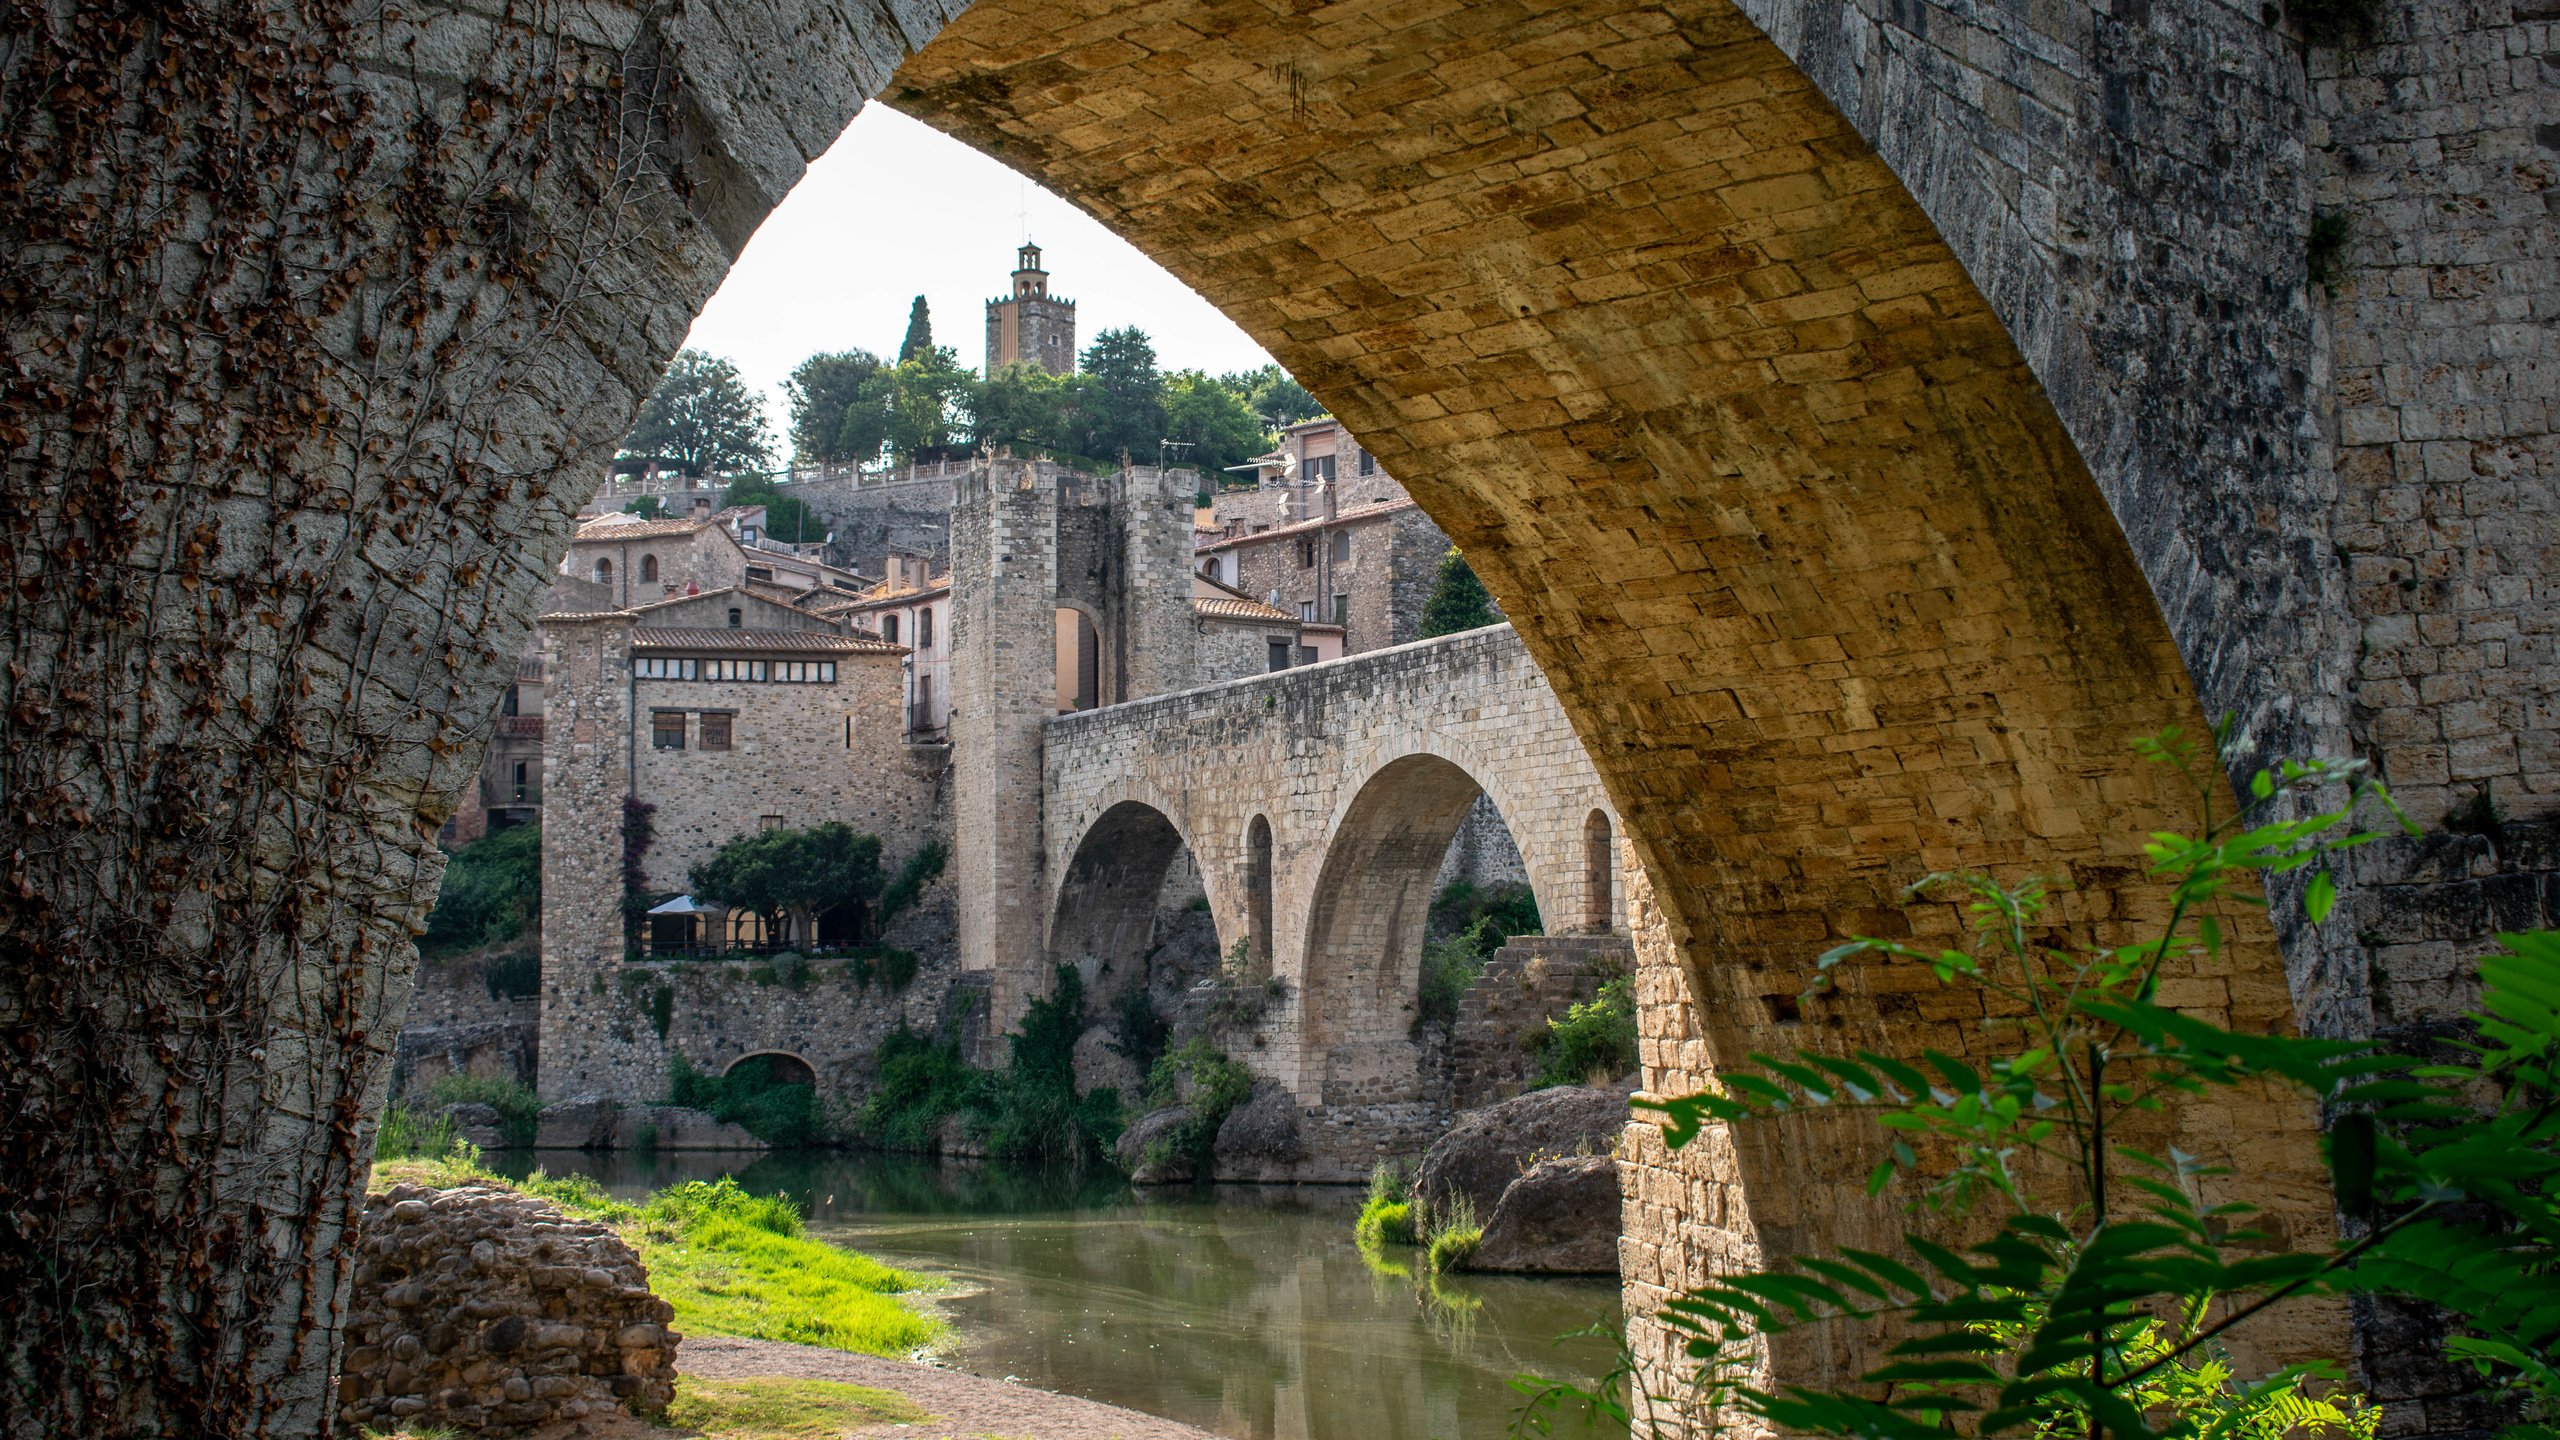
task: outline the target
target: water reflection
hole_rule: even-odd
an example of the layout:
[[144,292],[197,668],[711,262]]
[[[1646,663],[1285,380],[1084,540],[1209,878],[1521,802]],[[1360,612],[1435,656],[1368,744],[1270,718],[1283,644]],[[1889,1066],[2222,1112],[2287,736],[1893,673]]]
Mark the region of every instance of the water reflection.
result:
[[1522,1371],[1587,1379],[1609,1366],[1608,1346],[1588,1338],[1557,1344],[1557,1337],[1618,1315],[1617,1287],[1608,1281],[1465,1278],[1435,1286],[1413,1274],[1411,1250],[1365,1258],[1349,1238],[1359,1196],[1349,1189],[1230,1186],[1201,1191],[1132,1190],[1114,1178],[1029,1175],[985,1165],[873,1156],[769,1156],[733,1171],[712,1157],[547,1156],[545,1164],[587,1172],[621,1195],[729,1172],[760,1193],[788,1193],[809,1209],[812,1232],[899,1264],[952,1277],[960,1287],[938,1303],[956,1331],[948,1364],[1189,1422],[1241,1440],[1484,1440],[1504,1434],[1517,1399],[1507,1382]]

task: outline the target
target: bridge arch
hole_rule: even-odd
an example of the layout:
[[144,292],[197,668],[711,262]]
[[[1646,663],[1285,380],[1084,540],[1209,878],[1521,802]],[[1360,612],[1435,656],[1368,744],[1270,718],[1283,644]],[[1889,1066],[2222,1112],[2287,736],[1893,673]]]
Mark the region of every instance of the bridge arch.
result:
[[1497,773],[1434,737],[1377,753],[1346,777],[1318,850],[1295,966],[1302,1061],[1297,1093],[1307,1102],[1340,1105],[1409,1100],[1419,1092],[1418,1052],[1413,1042],[1424,939],[1436,876],[1460,824],[1479,796],[1490,796],[1519,847],[1543,916],[1555,916],[1566,898],[1555,882],[1550,845],[1524,834],[1521,809],[1482,778]]
[[[1157,903],[1175,857],[1188,850],[1201,872],[1204,886],[1215,886],[1215,866],[1192,845],[1175,817],[1179,807],[1122,797],[1107,804],[1082,829],[1056,874],[1048,950],[1051,963],[1076,965],[1083,980],[1088,1006],[1105,1014],[1131,987],[1145,983],[1147,958],[1153,941]],[[1219,912],[1212,892],[1212,915]]]
[[808,1085],[814,1088],[817,1082],[817,1070],[803,1055],[787,1050],[770,1049],[746,1053],[722,1069],[723,1078],[737,1077],[760,1068],[771,1083]]

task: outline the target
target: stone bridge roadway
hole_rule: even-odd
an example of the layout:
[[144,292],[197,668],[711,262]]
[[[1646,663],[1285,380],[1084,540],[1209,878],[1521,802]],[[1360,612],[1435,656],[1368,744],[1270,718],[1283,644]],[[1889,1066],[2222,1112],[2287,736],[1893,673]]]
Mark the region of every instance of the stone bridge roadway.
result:
[[1455,830],[1480,792],[1489,795],[1512,832],[1550,933],[1611,929],[1624,908],[1613,901],[1617,821],[1595,769],[1538,666],[1506,625],[1052,719],[1045,725],[1045,874],[1055,878],[1048,908],[1050,957],[1082,964],[1102,1003],[1143,976],[1129,961],[1144,954],[1167,867],[1186,846],[1200,869],[1223,948],[1245,939],[1254,975],[1285,977],[1288,989],[1252,1062],[1313,1106],[1417,1100],[1419,1055],[1412,1041],[1424,923],[1437,870]]

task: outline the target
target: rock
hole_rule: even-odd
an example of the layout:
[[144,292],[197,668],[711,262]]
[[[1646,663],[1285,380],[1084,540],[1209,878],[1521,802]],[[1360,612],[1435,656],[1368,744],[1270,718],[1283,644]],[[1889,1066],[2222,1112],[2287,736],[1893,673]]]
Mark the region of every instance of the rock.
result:
[[1258,1080],[1249,1098],[1226,1115],[1214,1144],[1214,1174],[1221,1180],[1261,1182],[1292,1180],[1297,1164],[1308,1152],[1302,1131],[1303,1110],[1289,1091],[1274,1081]]
[[1143,1082],[1133,1063],[1116,1049],[1116,1037],[1104,1026],[1096,1025],[1083,1032],[1073,1049],[1074,1087],[1080,1096],[1101,1088],[1114,1089],[1126,1100],[1137,1100]]
[[1604,1155],[1544,1160],[1508,1185],[1484,1228],[1481,1241],[1462,1268],[1471,1270],[1555,1274],[1617,1274],[1621,1197],[1616,1160]]
[[620,1147],[620,1109],[617,1103],[599,1095],[587,1094],[561,1101],[543,1109],[537,1118],[535,1149],[610,1150]]
[[495,1107],[480,1103],[458,1103],[444,1106],[443,1117],[452,1124],[464,1140],[483,1149],[503,1148],[505,1141],[501,1128],[501,1117]]
[[1148,1112],[1123,1131],[1115,1152],[1121,1166],[1130,1172],[1133,1185],[1183,1183],[1195,1178],[1192,1157],[1177,1150],[1174,1142],[1178,1131],[1192,1119],[1192,1112],[1186,1106],[1172,1106]]
[[704,1111],[674,1106],[648,1106],[624,1113],[619,1138],[631,1148],[701,1151],[762,1151],[770,1147],[737,1124],[720,1121]]
[[446,1190],[403,1185],[368,1197],[354,1252],[365,1257],[350,1292],[347,1343],[339,1391],[342,1418],[352,1427],[389,1428],[394,1421],[414,1421],[417,1429],[542,1426],[607,1412],[627,1400],[654,1412],[672,1400],[678,1335],[666,1328],[673,1309],[649,1291],[638,1255],[606,1226],[570,1219],[554,1207],[500,1186],[476,1183]]
[[1612,1154],[1629,1116],[1626,1097],[1615,1092],[1581,1087],[1557,1087],[1524,1095],[1467,1114],[1429,1149],[1417,1174],[1413,1192],[1427,1208],[1454,1194],[1468,1197],[1480,1222],[1492,1215],[1507,1187],[1533,1165],[1543,1159]]

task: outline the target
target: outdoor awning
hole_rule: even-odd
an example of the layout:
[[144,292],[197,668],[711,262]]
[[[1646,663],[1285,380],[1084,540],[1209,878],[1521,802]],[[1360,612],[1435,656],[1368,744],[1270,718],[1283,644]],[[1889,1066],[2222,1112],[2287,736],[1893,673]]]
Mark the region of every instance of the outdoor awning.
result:
[[688,895],[679,895],[672,899],[651,908],[647,913],[651,915],[683,915],[720,913],[724,907],[701,904]]

